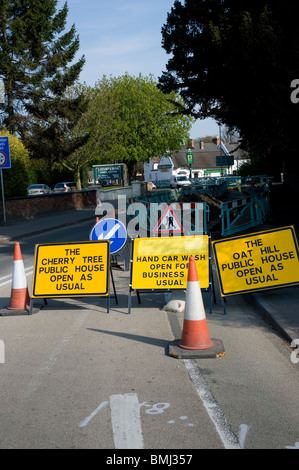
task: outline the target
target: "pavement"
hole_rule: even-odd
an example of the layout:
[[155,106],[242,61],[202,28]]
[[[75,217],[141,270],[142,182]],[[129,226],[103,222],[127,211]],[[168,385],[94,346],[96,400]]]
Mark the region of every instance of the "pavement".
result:
[[[267,322],[288,341],[298,340],[299,345],[299,286],[294,286],[278,289],[268,290],[257,293],[252,293],[244,295],[246,299],[264,319]],[[9,222],[5,226],[0,224],[0,244],[13,242],[32,235],[54,229],[77,224],[88,220],[92,220],[96,221],[95,208],[89,209],[63,211],[45,215],[30,219],[25,219]],[[229,315],[229,308],[226,313]]]

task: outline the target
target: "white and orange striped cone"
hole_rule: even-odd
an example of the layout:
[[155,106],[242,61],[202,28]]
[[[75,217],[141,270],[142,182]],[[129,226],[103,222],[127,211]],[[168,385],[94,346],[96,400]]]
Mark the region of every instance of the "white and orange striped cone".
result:
[[185,349],[198,350],[211,348],[214,344],[210,337],[208,328],[199,280],[194,256],[190,256],[189,261],[185,309],[182,337],[179,346]]
[[179,359],[216,358],[225,354],[223,345],[221,339],[211,339],[208,328],[199,280],[194,256],[190,256],[187,283],[185,310],[182,335],[181,340],[176,340],[169,345],[169,355]]
[[21,251],[19,242],[15,242],[14,255],[12,281],[11,296],[9,305],[6,309],[13,310],[28,310],[30,307],[30,300],[24,266]]

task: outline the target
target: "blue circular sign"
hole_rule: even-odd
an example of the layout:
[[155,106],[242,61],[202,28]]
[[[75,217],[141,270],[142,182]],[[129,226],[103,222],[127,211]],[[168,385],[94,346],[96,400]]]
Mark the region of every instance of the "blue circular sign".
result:
[[102,219],[94,226],[90,234],[90,241],[103,240],[110,239],[110,252],[111,254],[115,253],[121,249],[124,245],[126,241],[127,237],[127,232],[125,227],[122,222],[116,219]]

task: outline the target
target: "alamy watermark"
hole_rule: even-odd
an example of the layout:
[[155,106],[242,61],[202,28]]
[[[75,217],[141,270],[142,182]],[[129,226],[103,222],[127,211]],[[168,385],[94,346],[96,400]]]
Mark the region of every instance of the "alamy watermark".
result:
[[4,364],[5,362],[5,345],[3,340],[0,340],[0,364]]
[[0,78],[0,105],[5,103],[5,86],[3,78]]
[[292,363],[297,364],[299,361],[299,339],[293,339],[291,343],[291,347],[296,349],[291,353],[290,357]]
[[290,85],[291,88],[295,88],[294,89],[291,93],[290,98],[292,103],[296,104],[299,103],[299,79],[293,79]]
[[95,213],[96,216],[102,216],[106,218],[115,218],[116,210],[117,209],[117,218],[127,229],[127,233],[130,238],[146,238],[147,236],[154,237],[160,234],[164,236],[170,236],[175,232],[177,236],[204,234],[204,227],[205,207],[203,203],[173,203],[169,205],[165,202],[161,203],[143,203],[129,198],[127,204],[127,197],[118,195],[117,208],[113,204],[108,202],[99,203],[96,208]]

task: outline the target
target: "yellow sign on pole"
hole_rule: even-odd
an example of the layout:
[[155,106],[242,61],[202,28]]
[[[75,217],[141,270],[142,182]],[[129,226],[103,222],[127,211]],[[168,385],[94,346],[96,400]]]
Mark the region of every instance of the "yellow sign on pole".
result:
[[193,255],[195,259],[201,288],[209,289],[209,239],[207,235],[197,236],[149,238],[136,238],[133,242],[133,252],[131,280],[133,290],[162,289],[182,289],[186,288],[188,271],[189,256]]
[[110,240],[104,240],[102,241],[74,242],[63,244],[54,243],[52,244],[36,244],[34,270],[32,288],[32,298],[68,297],[99,296],[109,296]]
[[298,245],[294,228],[293,226],[289,226],[230,238],[212,242],[214,256],[221,295],[225,296],[276,288],[294,285],[299,283],[299,258]]

